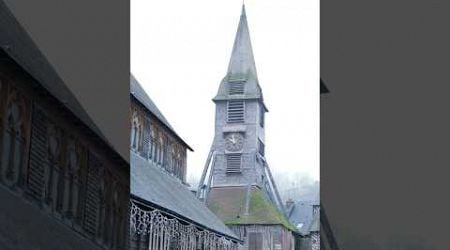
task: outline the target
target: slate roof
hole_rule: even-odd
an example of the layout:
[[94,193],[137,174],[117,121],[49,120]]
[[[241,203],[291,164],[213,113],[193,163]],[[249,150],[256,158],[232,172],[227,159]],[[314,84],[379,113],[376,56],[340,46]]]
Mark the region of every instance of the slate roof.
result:
[[308,235],[311,231],[315,231],[317,226],[316,224],[317,222],[320,229],[320,221],[319,214],[313,215],[313,205],[318,205],[318,201],[300,201],[295,204],[291,211],[289,215],[289,220],[296,228],[298,224],[303,224],[302,228],[297,228],[301,235]]
[[130,93],[155,116],[156,116],[159,121],[176,137],[186,146],[190,149],[189,150],[193,151],[193,149],[176,133],[174,129],[156,105],[152,100],[147,94],[141,85],[131,73],[130,74]]
[[[221,83],[217,94],[213,100],[216,101],[232,99],[263,99],[262,92],[258,82],[256,67],[254,58],[246,15],[245,7],[243,4],[239,23],[230,59],[226,76],[223,79]],[[245,82],[244,95],[228,95],[228,85],[234,81],[241,81]]]
[[256,68],[250,37],[249,30],[245,8],[243,4],[240,19],[235,39],[229,64],[227,73],[230,77],[239,78],[248,74],[250,74],[254,77],[257,77]]
[[170,175],[152,163],[139,156],[135,152],[130,152],[131,170],[131,192],[132,196],[136,197],[145,202],[156,205],[165,209],[170,213],[208,229],[225,236],[238,240],[237,236],[214,214],[200,201],[194,195],[191,191],[176,178]]
[[277,225],[281,225],[292,231],[296,231],[295,227],[280,213],[272,203],[267,200],[260,188],[255,186],[251,187],[249,191],[247,186],[237,186],[231,187],[218,187],[212,188],[208,195],[207,205],[225,224],[230,225],[242,224]]
[[57,72],[26,31],[17,20],[7,5],[4,1],[0,1],[0,49],[10,57],[31,76],[35,79],[37,84],[41,85],[45,89],[68,109],[112,149],[121,155],[122,159],[128,162],[128,157],[126,153],[117,151],[117,148],[112,145],[111,141],[106,138],[99,128],[88,114],[75,96],[66,85]]

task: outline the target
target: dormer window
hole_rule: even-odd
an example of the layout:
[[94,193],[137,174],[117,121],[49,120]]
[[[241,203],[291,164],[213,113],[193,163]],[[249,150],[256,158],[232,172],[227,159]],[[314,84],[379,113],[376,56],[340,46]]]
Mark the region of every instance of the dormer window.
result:
[[230,100],[229,102],[228,100],[227,111],[227,122],[230,123],[244,123],[245,108],[245,104],[243,100]]

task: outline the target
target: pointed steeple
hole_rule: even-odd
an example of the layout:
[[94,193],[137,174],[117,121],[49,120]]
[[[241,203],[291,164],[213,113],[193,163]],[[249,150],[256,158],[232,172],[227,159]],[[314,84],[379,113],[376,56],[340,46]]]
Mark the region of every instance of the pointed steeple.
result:
[[231,56],[228,68],[227,76],[232,79],[240,79],[242,78],[247,79],[251,77],[257,78],[256,69],[252,48],[246,14],[244,3],[242,6],[242,10],[238,27]]
[[[239,23],[229,63],[227,72],[220,85],[217,95],[213,100],[215,101],[233,99],[262,99],[262,93],[258,81],[254,57],[250,37],[246,14],[245,5],[243,4]],[[231,85],[236,82],[241,82],[244,89],[242,94],[231,94],[229,90]]]

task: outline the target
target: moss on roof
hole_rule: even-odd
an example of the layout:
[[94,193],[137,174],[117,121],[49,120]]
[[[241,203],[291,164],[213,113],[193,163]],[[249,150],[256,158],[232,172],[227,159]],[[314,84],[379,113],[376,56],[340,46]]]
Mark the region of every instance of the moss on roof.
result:
[[228,187],[226,188],[218,188],[212,189],[208,201],[208,206],[218,217],[222,219],[225,224],[229,225],[252,224],[282,225],[292,231],[297,231],[295,227],[287,220],[283,214],[279,212],[271,202],[267,200],[263,192],[258,187],[253,187],[250,193],[250,197],[248,213],[246,213],[246,207],[247,187]]

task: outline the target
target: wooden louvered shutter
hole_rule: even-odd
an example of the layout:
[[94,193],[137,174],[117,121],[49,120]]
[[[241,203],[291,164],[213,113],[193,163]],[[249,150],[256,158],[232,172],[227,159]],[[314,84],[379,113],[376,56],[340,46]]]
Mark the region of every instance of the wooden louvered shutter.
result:
[[83,226],[88,233],[92,236],[96,234],[99,222],[99,218],[100,192],[100,173],[99,171],[101,166],[99,161],[93,154],[89,153],[87,176],[86,185],[85,201],[84,208],[84,217]]
[[144,120],[143,133],[143,147],[141,152],[141,156],[147,159],[149,158],[150,148],[151,139],[150,120],[148,116],[145,116]]
[[31,144],[29,167],[28,171],[27,182],[27,194],[37,201],[41,201],[44,199],[45,185],[45,169],[49,169],[48,154],[47,131],[48,121],[47,117],[43,110],[39,106],[34,105],[32,113],[32,121]]
[[228,84],[228,94],[231,95],[240,95],[244,94],[244,87],[245,81],[241,81],[240,80],[236,81],[230,81]]
[[227,161],[227,165],[226,172],[229,173],[239,173],[241,172],[242,156],[241,154],[227,154],[226,157]]
[[245,112],[245,105],[243,100],[234,100],[232,101],[228,101],[227,112],[227,122],[230,123],[243,123],[245,119],[244,120]]

